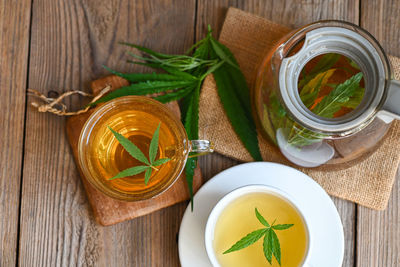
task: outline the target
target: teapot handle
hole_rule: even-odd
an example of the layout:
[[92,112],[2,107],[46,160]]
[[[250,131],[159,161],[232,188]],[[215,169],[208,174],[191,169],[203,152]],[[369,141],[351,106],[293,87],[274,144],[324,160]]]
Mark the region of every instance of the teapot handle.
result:
[[390,122],[393,118],[394,119],[400,120],[400,81],[396,80],[389,80],[389,85],[387,97],[382,107],[382,111],[379,111],[378,116],[386,121]]

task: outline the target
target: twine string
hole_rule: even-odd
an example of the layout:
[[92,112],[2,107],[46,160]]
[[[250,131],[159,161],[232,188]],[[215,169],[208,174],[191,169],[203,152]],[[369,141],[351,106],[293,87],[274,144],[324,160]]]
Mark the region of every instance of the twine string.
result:
[[43,112],[43,113],[47,112],[55,114],[59,116],[68,116],[81,114],[87,112],[90,108],[90,104],[94,103],[99,99],[106,94],[111,91],[111,87],[112,86],[108,85],[102,89],[99,94],[97,94],[85,108],[77,111],[67,111],[67,106],[61,101],[65,98],[72,95],[77,94],[87,97],[91,97],[94,95],[78,90],[74,90],[68,91],[62,94],[58,98],[53,98],[47,97],[38,91],[34,89],[28,89],[28,94],[37,98],[46,103],[40,104],[37,102],[31,102],[31,105],[36,108],[39,112]]

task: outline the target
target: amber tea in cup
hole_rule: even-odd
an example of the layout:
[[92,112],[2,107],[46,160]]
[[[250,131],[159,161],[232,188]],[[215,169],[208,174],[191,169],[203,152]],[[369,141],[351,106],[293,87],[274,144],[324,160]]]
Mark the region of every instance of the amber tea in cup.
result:
[[[100,107],[90,116],[82,130],[79,142],[79,161],[83,172],[88,181],[99,190],[109,196],[118,199],[128,201],[144,200],[156,196],[169,188],[180,175],[185,165],[189,152],[211,152],[210,142],[201,140],[189,141],[182,124],[166,106],[148,97],[136,96],[127,96],[112,100]],[[160,123],[157,159],[170,157],[169,161],[157,167],[157,170],[153,170],[147,186],[144,181],[144,172],[131,176],[111,180],[114,176],[123,170],[143,164],[131,156],[116,139],[108,127],[121,134],[137,146],[147,158],[152,136]]]

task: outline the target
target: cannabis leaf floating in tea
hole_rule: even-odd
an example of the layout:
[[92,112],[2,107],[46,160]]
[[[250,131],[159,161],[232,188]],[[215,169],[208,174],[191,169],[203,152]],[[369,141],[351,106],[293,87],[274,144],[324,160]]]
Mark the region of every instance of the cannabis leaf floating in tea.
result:
[[[303,69],[298,81],[298,89],[300,98],[306,108],[318,116],[326,118],[337,118],[345,115],[355,109],[361,102],[364,95],[364,82],[363,75],[356,63],[347,57],[333,53],[329,53],[316,57],[307,63]],[[276,141],[276,130],[282,129],[287,139],[287,144],[299,147],[307,146],[320,141],[328,136],[325,134],[311,131],[289,118],[287,113],[275,91],[271,91],[269,98],[269,107],[264,106],[265,111],[263,125],[267,130],[269,135]]]
[[169,158],[161,158],[155,161],[158,150],[159,134],[161,124],[160,122],[152,137],[150,145],[148,155],[149,153],[148,159],[136,145],[119,133],[115,131],[110,127],[108,127],[118,141],[123,147],[131,156],[146,165],[141,165],[132,167],[124,170],[119,173],[115,176],[109,179],[110,180],[127,177],[130,176],[145,172],[145,184],[147,185],[150,179],[153,170],[157,171],[160,170],[156,167],[161,165],[169,161]]
[[257,208],[255,208],[255,214],[259,222],[265,226],[265,228],[259,229],[252,232],[247,235],[238,241],[230,248],[222,253],[225,254],[229,253],[243,249],[253,244],[263,237],[263,251],[264,255],[268,262],[272,265],[272,256],[274,256],[280,266],[281,264],[281,252],[280,243],[278,238],[274,230],[285,230],[290,228],[295,224],[279,224],[275,225],[276,220],[270,225],[265,218],[258,212]]

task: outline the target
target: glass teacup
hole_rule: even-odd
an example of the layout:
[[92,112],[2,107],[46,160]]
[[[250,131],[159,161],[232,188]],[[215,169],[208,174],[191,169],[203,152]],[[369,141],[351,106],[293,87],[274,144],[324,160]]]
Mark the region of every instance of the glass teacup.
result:
[[[189,153],[199,154],[208,153],[213,151],[211,143],[205,140],[194,140],[190,141],[182,124],[176,116],[164,105],[150,98],[141,96],[125,96],[110,101],[98,108],[87,120],[81,132],[78,145],[78,158],[82,171],[88,182],[101,192],[113,198],[126,201],[136,201],[148,199],[158,195],[165,191],[177,180],[185,166]],[[157,167],[152,173],[147,185],[144,181],[144,172],[124,178],[111,179],[122,170],[143,164],[131,156],[116,139],[108,127],[123,135],[136,145],[147,158],[151,140],[154,133],[160,123],[158,150],[156,159],[165,158],[171,158],[168,162]]]

